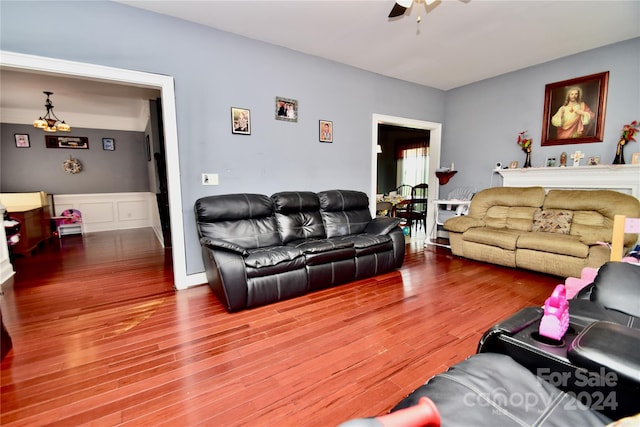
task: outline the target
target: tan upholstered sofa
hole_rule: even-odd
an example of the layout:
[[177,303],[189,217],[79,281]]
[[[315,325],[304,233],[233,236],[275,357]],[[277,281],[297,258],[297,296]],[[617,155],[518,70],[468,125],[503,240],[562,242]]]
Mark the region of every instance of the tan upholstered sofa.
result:
[[[633,196],[611,190],[551,190],[547,192],[541,187],[496,187],[482,190],[475,195],[471,202],[468,215],[451,218],[444,223],[444,227],[449,233],[452,254],[472,259],[512,267],[517,267],[551,274],[563,277],[579,277],[583,267],[599,267],[610,259],[609,247],[598,242],[611,242],[613,218],[616,213],[632,217],[640,217],[640,201]],[[632,246],[638,239],[638,234],[626,234],[624,246]]]

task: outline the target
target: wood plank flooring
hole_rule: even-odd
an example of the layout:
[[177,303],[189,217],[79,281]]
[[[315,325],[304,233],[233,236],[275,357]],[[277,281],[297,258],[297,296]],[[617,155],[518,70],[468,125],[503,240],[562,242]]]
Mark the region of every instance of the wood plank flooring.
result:
[[524,306],[541,305],[561,278],[481,263],[452,256],[448,249],[436,247],[423,248],[419,238],[408,244],[405,265],[397,271],[310,294],[294,299],[229,315],[206,285],[177,292],[173,291],[170,252],[161,248],[150,228],[63,238],[62,245],[54,238],[33,256],[15,259],[16,276],[1,298],[2,318],[13,339],[14,347],[1,363],[0,425],[7,426],[116,426],[199,426],[335,426],[350,418],[382,414],[433,375],[474,353],[483,331]]

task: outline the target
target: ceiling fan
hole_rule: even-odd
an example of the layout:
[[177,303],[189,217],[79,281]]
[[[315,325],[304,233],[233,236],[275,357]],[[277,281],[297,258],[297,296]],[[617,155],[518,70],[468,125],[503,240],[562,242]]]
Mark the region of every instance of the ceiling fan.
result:
[[[397,17],[403,15],[406,11],[408,9],[412,6],[414,0],[397,0],[388,16],[390,18]],[[430,5],[439,0],[415,0],[416,3],[425,3],[425,7]],[[417,22],[419,23],[421,20],[420,14],[418,14]]]

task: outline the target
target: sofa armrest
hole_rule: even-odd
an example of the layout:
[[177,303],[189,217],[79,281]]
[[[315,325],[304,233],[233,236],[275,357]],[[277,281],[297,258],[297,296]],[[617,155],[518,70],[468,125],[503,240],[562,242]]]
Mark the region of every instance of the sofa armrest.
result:
[[213,250],[214,249],[220,249],[228,251],[234,252],[244,257],[248,256],[248,251],[240,246],[233,243],[225,240],[205,237],[201,237],[200,240],[201,245]]
[[389,233],[389,232],[400,224],[401,220],[396,218],[384,217],[377,217],[367,224],[364,232],[377,235],[384,235]]
[[640,385],[638,374],[640,370],[640,359],[636,356],[638,347],[640,343],[640,330],[610,322],[598,321],[587,326],[569,345],[567,355],[570,361],[591,371],[598,372],[602,366],[613,372],[635,386]]
[[610,243],[612,239],[612,229],[601,229],[603,230],[588,232],[590,233],[584,233],[579,236],[579,241],[589,246],[600,245],[604,243]]
[[538,307],[525,307],[509,318],[502,321],[492,327],[484,333],[479,342],[477,348],[477,353],[490,352],[494,352],[498,349],[495,347],[500,345],[498,341],[499,336],[504,335],[512,336],[517,333],[526,328],[535,322],[541,319],[544,313],[542,308]]
[[480,227],[484,227],[485,225],[484,221],[481,219],[468,216],[456,216],[445,221],[444,226],[443,224],[445,230],[453,232],[463,233],[471,228]]

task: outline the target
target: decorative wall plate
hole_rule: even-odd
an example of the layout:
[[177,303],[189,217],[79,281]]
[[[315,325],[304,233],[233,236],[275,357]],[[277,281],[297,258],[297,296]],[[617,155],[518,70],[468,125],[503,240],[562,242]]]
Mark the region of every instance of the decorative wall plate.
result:
[[64,161],[63,164],[63,170],[68,173],[72,174],[76,174],[80,172],[81,172],[82,168],[80,161],[71,157],[69,159]]

